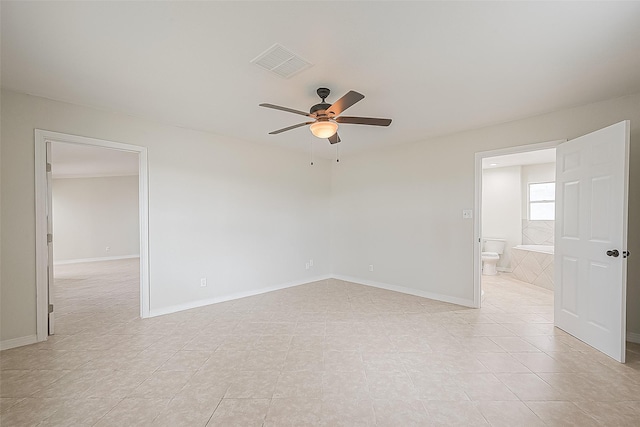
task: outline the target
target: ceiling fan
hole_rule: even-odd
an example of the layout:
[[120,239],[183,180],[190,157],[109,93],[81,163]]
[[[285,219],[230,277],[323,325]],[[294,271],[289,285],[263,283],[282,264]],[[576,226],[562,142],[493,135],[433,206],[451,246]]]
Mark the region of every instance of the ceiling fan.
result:
[[327,138],[331,144],[335,144],[341,141],[337,132],[338,128],[338,124],[355,124],[379,126],[389,126],[392,120],[388,119],[363,117],[340,116],[341,113],[364,98],[364,95],[354,91],[350,91],[333,104],[326,103],[325,100],[329,95],[331,91],[327,88],[318,88],[316,92],[323,102],[313,105],[310,109],[309,113],[302,111],[289,108],[266,103],[258,104],[262,107],[270,108],[302,115],[312,118],[315,121],[304,122],[274,131],[268,134],[277,134],[310,124],[310,131],[318,138]]

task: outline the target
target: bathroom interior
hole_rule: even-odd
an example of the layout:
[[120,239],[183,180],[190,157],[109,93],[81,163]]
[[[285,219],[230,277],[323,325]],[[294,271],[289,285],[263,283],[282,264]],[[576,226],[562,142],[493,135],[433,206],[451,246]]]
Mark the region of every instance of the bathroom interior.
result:
[[482,230],[482,277],[501,275],[509,275],[514,279],[553,291],[553,263],[555,211],[555,148],[484,158],[482,165],[482,202],[481,206]]

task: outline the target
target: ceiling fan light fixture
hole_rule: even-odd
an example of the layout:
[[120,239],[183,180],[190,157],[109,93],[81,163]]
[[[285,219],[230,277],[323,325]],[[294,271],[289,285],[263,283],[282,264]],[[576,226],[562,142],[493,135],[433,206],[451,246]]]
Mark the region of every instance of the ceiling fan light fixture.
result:
[[336,133],[338,128],[338,124],[334,122],[330,121],[316,121],[310,125],[310,129],[313,135],[319,138],[323,139],[328,138],[332,136]]
[[339,124],[353,124],[375,126],[389,126],[392,120],[380,118],[344,116],[341,115],[344,111],[363,99],[364,95],[354,91],[350,91],[331,105],[325,102],[325,98],[330,94],[329,88],[318,88],[316,92],[323,102],[312,106],[308,113],[303,111],[266,103],[259,104],[259,106],[275,109],[308,117],[314,121],[309,121],[300,123],[270,132],[268,134],[273,135],[310,125],[310,130],[314,136],[323,139],[328,139],[331,144],[336,144],[342,141],[337,132]]

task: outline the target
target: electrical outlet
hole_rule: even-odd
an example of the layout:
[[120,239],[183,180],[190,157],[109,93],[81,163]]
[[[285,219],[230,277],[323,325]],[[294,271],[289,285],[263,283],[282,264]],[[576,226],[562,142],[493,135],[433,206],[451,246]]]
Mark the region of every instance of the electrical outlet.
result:
[[306,270],[309,270],[310,266],[310,264],[308,261],[305,265]]
[[369,265],[369,271],[372,272],[374,271],[374,267],[373,265]]
[[200,281],[200,287],[206,287],[207,285],[207,279],[205,278],[201,278]]
[[110,250],[110,246],[106,246],[105,249],[106,252],[109,252]]
[[309,264],[310,267],[313,267],[314,264],[313,259],[310,259]]
[[471,210],[463,210],[463,219],[471,219],[473,216],[473,211]]

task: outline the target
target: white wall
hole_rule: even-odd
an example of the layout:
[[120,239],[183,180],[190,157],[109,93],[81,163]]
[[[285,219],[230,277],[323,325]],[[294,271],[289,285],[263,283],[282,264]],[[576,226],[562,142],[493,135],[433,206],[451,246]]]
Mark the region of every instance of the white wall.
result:
[[[571,139],[626,119],[631,119],[631,143],[629,203],[629,251],[640,253],[640,240],[630,237],[640,235],[640,107],[640,94],[629,96],[470,131],[341,159],[340,164],[333,167],[333,227],[332,236],[333,274],[360,281],[400,286],[418,293],[439,295],[472,303],[474,295],[473,251],[474,247],[473,221],[462,219],[462,209],[472,209],[474,205],[475,153],[514,146],[565,139]],[[632,261],[628,263],[628,331],[640,333],[640,264]],[[376,264],[373,272],[368,271],[368,264]]]
[[[339,277],[357,281],[404,288],[423,295],[469,304],[473,304],[473,220],[462,220],[462,209],[474,209],[474,152],[466,149],[468,155],[446,141],[427,141],[342,159],[333,169],[332,183],[333,193],[333,225],[332,238],[333,272]],[[374,265],[374,272],[369,271],[369,265]]]
[[54,237],[54,262],[101,258],[135,256],[139,255],[138,175],[131,176],[54,179],[52,185],[53,230]]
[[511,248],[522,243],[522,219],[521,166],[507,167],[484,169],[482,183],[482,232],[484,238],[498,238],[506,240],[505,250],[498,263],[499,268],[506,271],[511,271]]
[[[307,154],[249,143],[222,136],[170,126],[132,117],[11,92],[3,90],[1,104],[2,133],[1,202],[2,251],[0,335],[2,341],[35,335],[35,300],[34,128],[85,136],[147,147],[149,163],[150,307],[155,312],[246,292],[254,292],[271,287],[311,281],[330,272],[329,245],[330,168],[328,160],[317,159],[313,167],[309,166]],[[313,268],[305,271],[305,263],[311,258],[315,259]],[[200,288],[200,277],[208,277],[208,287]]]
[[[631,166],[629,200],[629,236],[640,235],[640,113],[640,94],[350,157],[343,157],[339,164],[318,159],[315,167],[309,167],[307,155],[92,109],[4,91],[2,95],[1,205],[2,209],[1,334],[3,340],[35,334],[35,299],[34,128],[78,134],[148,147],[150,188],[150,273],[152,310],[281,284],[313,280],[314,276],[331,273],[372,283],[389,284],[451,300],[473,302],[473,220],[462,220],[462,209],[473,209],[475,192],[475,152],[576,137],[625,119],[631,119]],[[628,330],[640,334],[640,263],[628,263]],[[629,238],[629,252],[640,253],[640,240]],[[199,276],[213,278],[207,288],[199,288]],[[315,270],[304,271],[304,262],[313,257]]]

